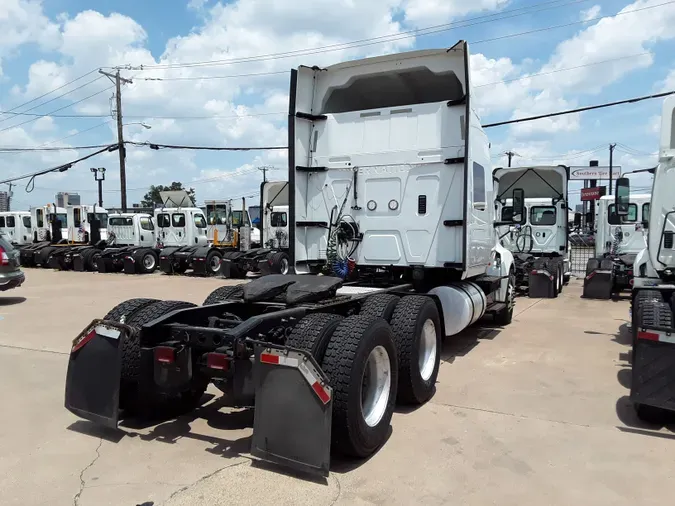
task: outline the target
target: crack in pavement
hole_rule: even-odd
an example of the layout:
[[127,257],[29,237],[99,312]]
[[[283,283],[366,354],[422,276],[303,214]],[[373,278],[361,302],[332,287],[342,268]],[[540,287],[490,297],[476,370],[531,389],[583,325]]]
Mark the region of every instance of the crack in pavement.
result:
[[16,349],[22,351],[30,351],[40,353],[44,353],[62,355],[69,355],[69,352],[63,352],[54,350],[44,349],[39,349],[24,347],[17,346],[4,344],[0,344],[0,348]]
[[80,473],[79,477],[80,481],[80,487],[78,492],[73,498],[73,502],[74,506],[78,506],[79,504],[80,497],[83,492],[85,488],[86,483],[84,479],[84,473],[92,467],[101,456],[100,452],[103,442],[103,438],[99,438],[99,443],[96,449],[96,455],[88,465],[84,467]]
[[169,501],[175,496],[180,493],[186,491],[207,479],[214,476],[220,472],[227,469],[242,465],[250,461],[251,460],[244,457],[242,458],[244,459],[240,462],[233,463],[218,469],[202,477],[190,484],[182,487],[173,492],[163,503],[167,503]]
[[583,424],[572,422],[557,420],[543,418],[524,415],[482,408],[438,402],[429,402],[435,405],[482,412],[524,419],[542,421],[552,423],[567,425],[585,428],[589,428],[598,427],[587,424]]
[[338,477],[336,476],[331,476],[335,481],[337,485],[337,494],[335,497],[335,499],[331,502],[330,506],[334,506],[340,498],[342,490],[341,485],[341,484]]

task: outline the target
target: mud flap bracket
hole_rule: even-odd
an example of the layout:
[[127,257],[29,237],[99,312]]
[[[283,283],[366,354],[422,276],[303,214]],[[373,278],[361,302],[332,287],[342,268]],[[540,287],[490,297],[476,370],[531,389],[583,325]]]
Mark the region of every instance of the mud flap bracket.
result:
[[255,387],[255,407],[254,428],[251,451],[253,455],[266,461],[284,466],[294,470],[327,477],[329,473],[330,459],[332,407],[333,393],[324,374],[309,353],[261,344],[255,347],[254,377]]

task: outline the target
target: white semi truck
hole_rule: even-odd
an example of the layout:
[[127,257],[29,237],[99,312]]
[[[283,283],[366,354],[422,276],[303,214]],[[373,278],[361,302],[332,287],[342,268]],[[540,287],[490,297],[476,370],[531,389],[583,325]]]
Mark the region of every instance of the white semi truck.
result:
[[0,232],[15,246],[20,247],[32,243],[33,237],[31,226],[31,213],[24,211],[10,211],[6,212],[0,212]]
[[634,262],[637,256],[646,246],[646,231],[649,226],[649,216],[651,204],[651,196],[647,194],[630,194],[630,201],[627,205],[627,214],[619,215],[616,211],[615,196],[604,196],[596,203],[595,222],[595,257],[588,260],[584,282],[583,296],[587,298],[608,299],[614,294],[631,289],[634,272]]
[[[526,288],[531,297],[557,297],[570,278],[568,204],[568,191],[569,169],[564,166],[536,166],[528,167],[498,168],[494,171],[495,193],[494,206],[502,225],[498,228],[502,245],[514,254],[517,289]],[[514,198],[524,201],[522,214],[514,214]]]
[[[663,105],[659,146],[659,162],[656,168],[649,171],[654,175],[649,212],[649,219],[643,223],[647,228],[646,247],[638,253],[633,264],[632,316],[633,343],[631,397],[639,417],[649,422],[662,423],[675,412],[675,333],[673,327],[673,311],[675,307],[675,177],[675,96],[666,98]],[[630,179],[622,178],[617,181],[615,203],[617,214],[623,218],[630,217],[633,198],[630,194]]]
[[225,393],[225,399],[234,406],[255,406],[252,454],[259,458],[299,470],[328,475],[331,451],[362,459],[374,453],[389,438],[391,418],[396,404],[422,405],[434,395],[443,339],[456,334],[490,312],[500,324],[509,324],[513,315],[515,278],[512,254],[496,241],[489,142],[472,107],[468,45],[462,41],[450,48],[389,55],[325,67],[301,67],[291,72],[289,130],[289,257],[297,274],[264,276],[244,285],[219,287],[199,306],[185,302],[131,299],[85,327],[73,341],[66,382],[65,406],[74,414],[114,428],[120,418],[194,409],[210,382]]

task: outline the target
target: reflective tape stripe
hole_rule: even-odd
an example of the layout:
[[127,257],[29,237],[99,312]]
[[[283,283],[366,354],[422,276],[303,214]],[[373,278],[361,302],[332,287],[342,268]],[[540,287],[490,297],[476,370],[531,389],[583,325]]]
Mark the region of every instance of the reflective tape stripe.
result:
[[314,367],[308,362],[306,362],[304,357],[296,352],[289,352],[288,356],[281,351],[274,349],[267,349],[267,351],[260,354],[260,362],[271,365],[281,365],[298,369],[311,388],[323,404],[327,404],[332,398],[332,390],[326,385],[322,384],[321,378],[313,371]]
[[638,339],[662,342],[673,344],[675,344],[675,335],[655,330],[644,330],[642,331],[638,331],[637,335]]

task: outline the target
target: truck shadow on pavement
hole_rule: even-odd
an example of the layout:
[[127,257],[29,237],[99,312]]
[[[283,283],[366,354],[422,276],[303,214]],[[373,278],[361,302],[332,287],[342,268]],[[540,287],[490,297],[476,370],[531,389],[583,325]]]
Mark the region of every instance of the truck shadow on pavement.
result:
[[[251,466],[291,476],[308,481],[326,485],[328,481],[323,478],[290,470],[281,466],[267,463],[251,457],[250,452],[252,438],[251,431],[254,421],[254,408],[228,408],[224,398],[206,394],[202,399],[202,405],[189,413],[162,422],[141,420],[133,418],[122,420],[118,429],[109,429],[85,420],[77,420],[66,429],[85,435],[101,439],[116,444],[125,438],[136,438],[144,442],[158,442],[172,444],[179,443],[181,439],[190,439],[210,444],[204,451],[225,458],[235,458],[242,457],[251,460]],[[369,461],[377,452],[365,459],[352,459],[332,454],[330,471],[342,474],[355,470]],[[208,427],[220,431],[241,431],[246,435],[233,439],[193,431],[191,424],[200,420],[205,421]],[[383,447],[394,432],[390,424]],[[222,432],[227,435],[232,432]]]
[[8,306],[20,304],[28,300],[24,297],[0,297],[0,307],[4,306]]
[[83,434],[100,438],[113,443],[118,443],[124,438],[138,438],[142,441],[156,441],[164,443],[174,444],[183,439],[192,439],[208,443],[213,445],[205,450],[210,453],[228,458],[238,457],[249,453],[251,441],[251,434],[235,439],[228,439],[208,434],[193,432],[191,424],[200,419],[205,421],[208,426],[214,429],[223,431],[249,429],[253,427],[253,409],[249,408],[221,411],[225,406],[225,401],[222,397],[210,403],[214,396],[207,393],[202,399],[202,404],[191,412],[169,420],[159,421],[147,421],[134,418],[125,419],[121,421],[118,429],[108,429],[87,421],[79,420],[70,425],[67,429]]
[[441,356],[441,361],[448,364],[451,364],[458,358],[464,357],[482,341],[495,339],[500,333],[502,328],[493,324],[490,319],[484,319],[479,321],[477,325],[468,328],[454,336],[447,337],[444,341]]

